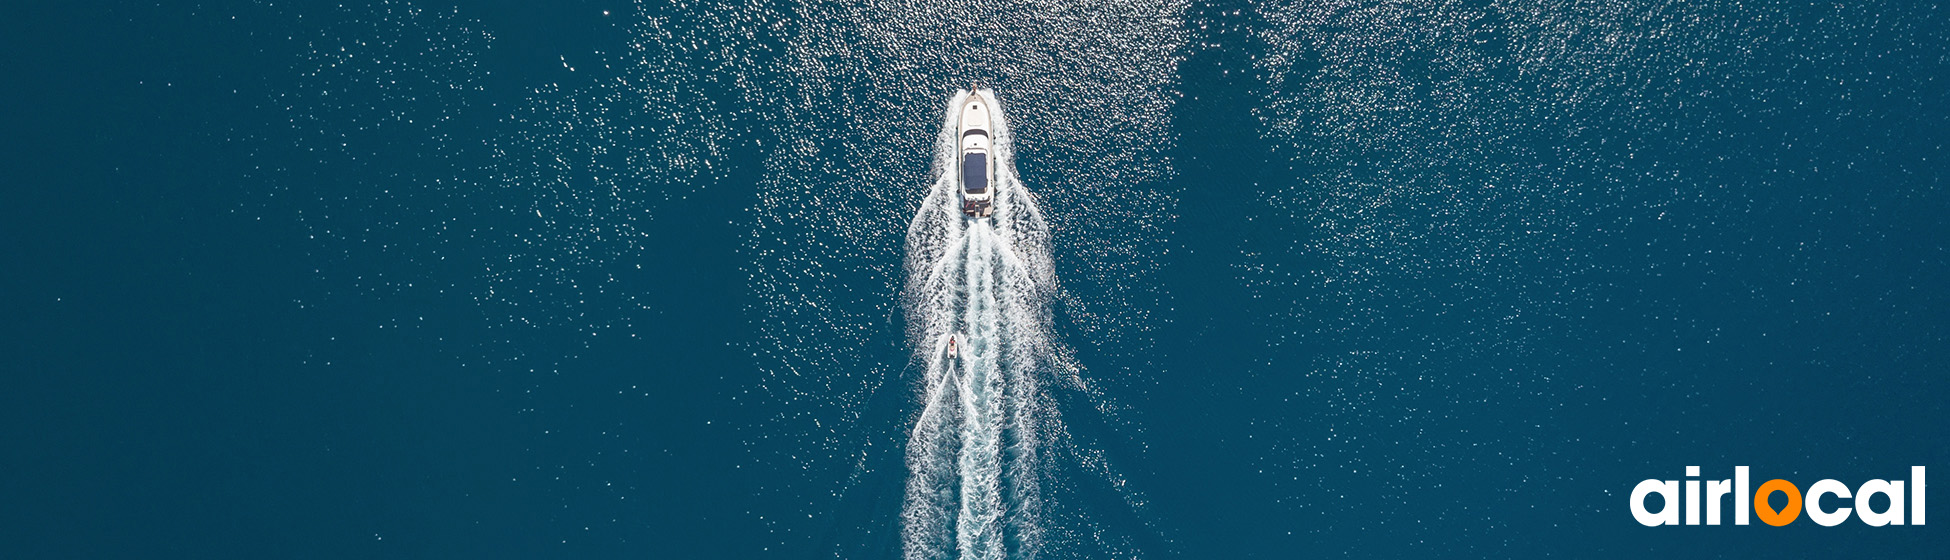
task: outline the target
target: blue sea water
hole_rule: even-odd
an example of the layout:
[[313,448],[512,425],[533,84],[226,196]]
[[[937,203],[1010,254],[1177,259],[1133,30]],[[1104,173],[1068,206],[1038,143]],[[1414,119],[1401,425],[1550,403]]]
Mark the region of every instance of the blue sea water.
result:
[[995,93],[1012,129],[1014,173],[1048,222],[1050,364],[1036,546],[1012,545],[1013,557],[1927,557],[1947,544],[1942,526],[1640,527],[1626,500],[1637,481],[1751,466],[1759,480],[1905,479],[1912,464],[1944,468],[1950,424],[1950,217],[1950,11],[1935,3],[1443,2],[814,2],[706,0],[692,2],[442,3],[237,2],[20,7],[0,25],[7,138],[0,173],[0,290],[8,307],[0,351],[0,558],[472,557],[901,558],[913,431],[926,388],[907,291],[911,224],[939,173],[937,141],[950,98],[976,81]]

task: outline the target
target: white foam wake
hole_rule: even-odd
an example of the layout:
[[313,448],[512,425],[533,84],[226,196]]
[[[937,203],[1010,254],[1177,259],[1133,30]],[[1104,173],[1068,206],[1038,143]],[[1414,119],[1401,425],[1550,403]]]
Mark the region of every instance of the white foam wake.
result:
[[[1054,286],[1047,227],[1033,199],[1016,178],[1008,123],[991,91],[961,92],[950,102],[937,145],[936,182],[908,228],[905,307],[917,361],[927,364],[921,397],[922,409],[910,437],[907,459],[910,474],[903,509],[903,550],[907,559],[967,559],[1035,558],[1041,544],[1040,452],[1044,430],[1056,421],[1049,399],[1040,392],[1039,379],[1054,361],[1048,306]],[[955,134],[959,109],[970,95],[981,95],[993,110],[995,167],[993,210],[991,218],[967,218],[961,212],[955,177],[961,176]],[[963,332],[958,360],[945,352],[949,335]]]

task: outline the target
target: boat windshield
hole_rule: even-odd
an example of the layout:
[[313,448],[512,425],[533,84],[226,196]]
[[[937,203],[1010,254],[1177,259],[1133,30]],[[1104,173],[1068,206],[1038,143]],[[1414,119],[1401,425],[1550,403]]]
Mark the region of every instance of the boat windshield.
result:
[[987,154],[977,152],[965,154],[962,164],[962,176],[965,192],[971,194],[979,194],[986,193],[988,186],[988,169],[986,159]]

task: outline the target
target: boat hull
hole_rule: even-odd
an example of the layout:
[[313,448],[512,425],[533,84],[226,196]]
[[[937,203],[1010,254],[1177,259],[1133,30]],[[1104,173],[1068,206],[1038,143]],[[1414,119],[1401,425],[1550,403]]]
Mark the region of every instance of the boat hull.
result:
[[979,90],[967,98],[961,110],[958,128],[958,153],[956,171],[958,191],[961,196],[963,213],[971,217],[987,217],[991,215],[995,186],[995,161],[991,120],[991,105],[986,97],[979,94]]

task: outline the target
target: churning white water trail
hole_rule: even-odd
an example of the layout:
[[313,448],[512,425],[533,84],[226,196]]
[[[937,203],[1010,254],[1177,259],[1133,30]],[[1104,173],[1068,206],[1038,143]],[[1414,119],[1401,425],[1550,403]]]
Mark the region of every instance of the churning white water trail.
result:
[[[951,99],[937,145],[936,182],[908,228],[905,306],[917,360],[927,364],[920,400],[922,407],[910,436],[907,458],[910,473],[903,508],[903,545],[906,558],[981,560],[1036,557],[1042,543],[1039,454],[1043,429],[1056,421],[1038,380],[1053,361],[1048,305],[1055,280],[1049,258],[1047,228],[1033,199],[1017,180],[1007,123],[991,91],[963,92]],[[981,95],[991,109],[995,170],[992,218],[971,218],[960,212],[958,139],[954,136],[961,106],[972,95]],[[948,352],[948,339],[957,333],[958,352]]]

